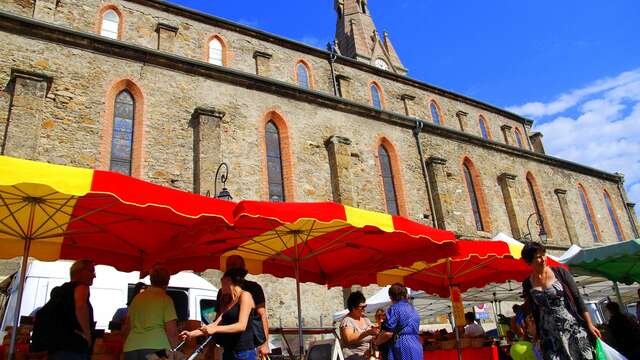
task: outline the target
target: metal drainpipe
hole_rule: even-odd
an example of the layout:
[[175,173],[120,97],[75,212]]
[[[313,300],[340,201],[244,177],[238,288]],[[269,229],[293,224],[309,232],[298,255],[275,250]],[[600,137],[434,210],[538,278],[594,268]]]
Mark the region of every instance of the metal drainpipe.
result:
[[639,238],[640,236],[638,232],[637,223],[636,225],[633,216],[630,209],[627,204],[627,203],[622,187],[622,177],[619,177],[619,181],[616,184],[622,200],[624,208],[625,208],[629,221],[631,225],[634,236],[634,238]]
[[331,43],[327,43],[327,48],[329,52],[329,62],[331,74],[332,82],[333,86],[334,96],[339,96],[337,88],[336,76],[335,75],[334,63],[337,58],[337,54],[335,50],[335,48]]
[[436,218],[433,198],[428,175],[426,164],[422,147],[419,136],[422,130],[423,126],[423,121],[416,121],[416,126],[413,130],[414,137],[415,137],[419,155],[423,176],[425,182],[425,186],[427,191],[427,195],[430,208],[433,227],[438,228],[444,228],[438,226],[438,222]]

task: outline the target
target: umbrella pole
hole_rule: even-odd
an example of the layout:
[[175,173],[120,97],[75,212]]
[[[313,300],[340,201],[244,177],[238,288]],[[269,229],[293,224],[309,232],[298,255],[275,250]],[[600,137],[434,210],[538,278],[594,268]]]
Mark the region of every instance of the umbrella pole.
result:
[[626,309],[626,307],[623,301],[617,281],[613,281],[614,286],[614,290],[616,294],[617,300],[620,306],[621,310],[625,313],[627,312]]
[[16,339],[17,334],[20,315],[21,303],[23,295],[26,276],[27,267],[28,263],[28,256],[30,249],[31,241],[30,237],[25,240],[24,250],[21,264],[20,273],[20,278],[18,284],[18,292],[16,302],[16,306],[14,314],[12,334],[11,333],[10,345],[8,355],[8,360],[13,360],[15,355]]
[[454,330],[456,339],[456,345],[458,357],[458,360],[463,360],[461,347],[460,340],[460,335],[458,326],[457,322],[453,313],[455,310],[455,305],[453,302],[452,290],[451,281],[451,261],[450,257],[447,261],[447,281],[449,289],[450,296],[452,304],[452,317],[454,326]]
[[304,343],[302,327],[301,304],[300,285],[299,278],[300,280],[299,269],[298,242],[298,235],[294,233],[295,258],[294,264],[295,266],[296,297],[297,301],[298,332],[299,342],[299,357],[300,359],[304,358]]

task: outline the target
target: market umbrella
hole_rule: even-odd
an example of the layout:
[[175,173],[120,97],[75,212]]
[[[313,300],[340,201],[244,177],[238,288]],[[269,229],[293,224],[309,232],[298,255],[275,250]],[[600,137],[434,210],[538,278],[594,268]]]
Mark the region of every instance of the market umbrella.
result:
[[619,282],[629,285],[640,282],[640,239],[630,240],[586,249],[582,249],[564,262],[577,274],[584,275],[600,276],[614,282],[614,288],[620,305],[624,305],[618,286]]
[[[14,330],[17,325],[28,257],[47,260],[89,258],[100,264],[111,265],[123,271],[144,270],[166,258],[164,251],[168,246],[189,240],[191,226],[204,223],[228,225],[233,218],[234,203],[205,197],[156,185],[119,174],[110,172],[57,165],[0,156],[0,258],[6,259],[22,256]],[[10,353],[14,351],[16,331],[13,331]],[[189,269],[189,263],[175,264],[184,269]]]
[[[521,260],[522,245],[510,244],[503,241],[489,240],[458,240],[459,255],[442,259],[436,262],[419,261],[408,267],[398,267],[381,272],[377,274],[378,284],[383,285],[399,282],[411,288],[420,290],[443,297],[450,297],[450,286],[456,286],[463,292],[471,288],[479,288],[491,283],[500,283],[510,280],[523,281],[530,273],[532,269]],[[563,266],[548,256],[547,261],[550,266]]]
[[[249,201],[241,201],[235,209],[233,227],[245,241],[232,251],[220,254],[219,266],[224,269],[225,258],[232,255],[242,256],[250,273],[257,274],[267,273],[279,277],[293,277],[296,281],[296,288],[300,346],[303,347],[301,321],[300,282],[311,282],[333,286],[367,285],[376,282],[375,271],[398,265],[408,266],[418,259],[427,257],[431,261],[458,254],[454,233],[432,228],[401,217],[364,210],[329,202],[325,203],[280,203]],[[244,236],[243,231],[259,232],[258,236]]]
[[[458,240],[459,255],[453,257],[445,258],[435,262],[419,261],[407,267],[397,267],[378,273],[377,277],[379,286],[400,282],[413,289],[420,290],[446,298],[451,298],[455,310],[457,302],[461,308],[462,301],[460,294],[471,288],[479,288],[491,283],[499,283],[511,280],[523,281],[530,273],[532,269],[521,260],[522,244],[516,241],[488,240]],[[547,263],[551,266],[563,266],[548,256]],[[461,352],[459,348],[459,357],[461,359]]]
[[582,249],[565,262],[576,273],[583,275],[591,275],[604,277],[610,280],[627,284],[640,283],[640,239],[630,240],[586,249]]

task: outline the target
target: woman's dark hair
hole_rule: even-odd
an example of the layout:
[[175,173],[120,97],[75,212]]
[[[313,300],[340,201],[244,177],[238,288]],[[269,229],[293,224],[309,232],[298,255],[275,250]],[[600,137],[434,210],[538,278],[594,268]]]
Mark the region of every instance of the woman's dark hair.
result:
[[392,301],[398,301],[407,299],[408,292],[405,286],[399,283],[395,283],[389,287],[388,294],[389,296]]
[[474,312],[469,312],[465,313],[465,319],[470,322],[474,322],[476,321],[476,317]]
[[353,291],[349,296],[347,300],[347,308],[350,312],[351,311],[361,304],[366,302],[366,299],[361,291]]
[[607,310],[612,314],[617,314],[621,312],[619,303],[614,302],[609,302],[605,305]]
[[223,274],[223,278],[226,278],[230,280],[232,284],[239,286],[241,286],[244,284],[245,278],[248,272],[246,269],[240,268],[233,268],[228,270]]
[[139,282],[135,284],[131,297],[127,303],[127,306],[129,306],[135,297],[137,295],[141,292],[147,288],[147,286],[146,284],[142,282]]
[[538,252],[546,253],[546,248],[541,243],[537,242],[526,242],[521,252],[521,256],[524,261],[528,264],[532,263],[533,259]]

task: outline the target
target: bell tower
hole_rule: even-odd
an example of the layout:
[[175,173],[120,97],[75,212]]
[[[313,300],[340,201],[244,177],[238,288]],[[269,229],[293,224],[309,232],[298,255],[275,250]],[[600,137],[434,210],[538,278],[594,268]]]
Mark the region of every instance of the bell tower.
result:
[[341,55],[355,59],[401,75],[406,75],[407,71],[402,64],[390,40],[387,32],[383,33],[382,38],[378,33],[368,8],[368,0],[334,0],[334,6],[337,13],[337,19],[335,41],[336,39],[338,49]]

